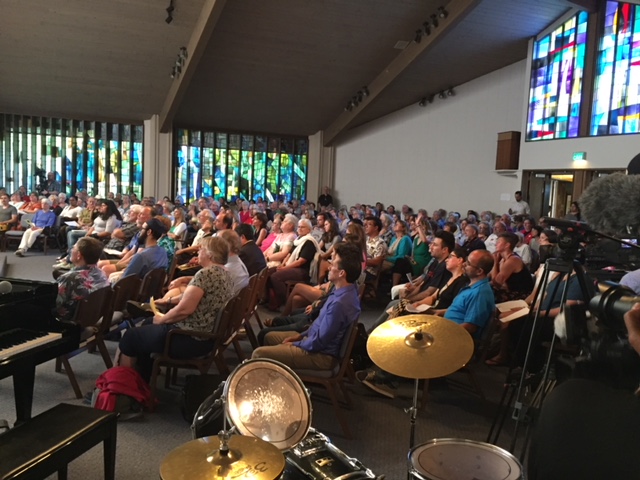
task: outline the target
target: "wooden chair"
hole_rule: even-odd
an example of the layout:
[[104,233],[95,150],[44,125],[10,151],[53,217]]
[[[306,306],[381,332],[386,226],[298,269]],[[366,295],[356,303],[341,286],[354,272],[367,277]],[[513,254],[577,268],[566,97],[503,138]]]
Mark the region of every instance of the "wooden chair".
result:
[[[364,284],[365,286],[365,294],[370,291],[373,299],[377,298],[378,287],[379,285],[380,279],[382,275],[382,262],[379,266],[375,267],[375,275],[373,279],[369,280],[365,280]],[[364,298],[364,293],[363,296]]]
[[131,300],[138,297],[141,287],[142,281],[136,274],[123,277],[113,285],[114,294],[112,304],[112,310],[111,315],[105,318],[110,318],[109,326],[111,331],[125,320],[126,312],[126,307],[127,301]]
[[341,390],[347,406],[351,407],[351,401],[344,383],[350,364],[351,355],[358,332],[357,327],[357,320],[345,334],[340,352],[340,360],[337,366],[330,370],[296,370],[296,372],[305,384],[317,384],[325,387],[335,411],[338,420],[346,437],[351,439],[351,433],[346,419],[342,411],[341,405],[338,399],[337,391]]
[[20,217],[20,224],[21,230],[9,230],[5,232],[2,238],[2,251],[6,251],[7,247],[9,247],[11,243],[19,244],[24,234],[24,231],[30,228],[29,224],[32,220],[35,214],[22,214]]
[[[155,356],[152,371],[150,383],[152,397],[156,399],[157,380],[161,367],[167,367],[165,379],[165,388],[169,387],[171,380],[176,378],[178,368],[187,368],[196,369],[202,374],[206,374],[214,362],[220,374],[228,375],[230,371],[223,357],[224,342],[229,338],[225,336],[228,332],[240,297],[235,296],[228,300],[224,307],[219,311],[211,332],[201,332],[192,330],[172,329],[167,335],[163,352]],[[178,334],[206,340],[213,340],[214,344],[210,352],[206,355],[199,357],[175,359],[170,354],[172,341]]]
[[99,340],[96,334],[105,326],[100,324],[102,319],[108,316],[108,310],[111,309],[111,302],[113,291],[111,287],[107,286],[90,293],[88,297],[78,303],[74,316],[73,323],[78,324],[82,328],[80,344],[79,348],[67,354],[57,357],[55,369],[56,372],[61,372],[61,367],[63,366],[77,398],[82,398],[82,393],[74,373],[68,360],[88,349],[90,345],[96,345],[100,351],[106,367],[109,368],[113,365],[109,354],[103,341]]
[[173,279],[177,265],[177,257],[174,255],[168,269],[167,268],[166,280],[165,280],[163,289],[165,293],[168,291],[168,287],[171,282]]
[[[247,316],[245,327],[248,333],[250,329],[253,334],[250,323],[250,319],[254,317],[256,320],[260,329],[264,328],[263,322],[261,320],[258,311],[258,303],[265,290],[270,273],[270,269],[266,266],[258,275],[254,291],[255,295],[251,300],[252,310],[251,314]],[[253,336],[249,336],[249,339],[252,344],[253,348],[257,348],[258,344],[254,334]]]
[[138,297],[138,301],[143,302],[149,302],[151,297],[158,298],[162,298],[163,289],[167,273],[165,268],[158,268],[149,271],[143,278]]
[[250,313],[250,306],[251,298],[254,294],[255,286],[257,282],[257,275],[252,275],[249,280],[249,284],[238,293],[239,300],[236,303],[236,310],[233,314],[232,322],[230,322],[227,334],[227,339],[223,344],[225,348],[232,343],[238,358],[242,361],[246,359],[239,343],[239,340],[243,337],[241,330],[245,324],[245,320]]

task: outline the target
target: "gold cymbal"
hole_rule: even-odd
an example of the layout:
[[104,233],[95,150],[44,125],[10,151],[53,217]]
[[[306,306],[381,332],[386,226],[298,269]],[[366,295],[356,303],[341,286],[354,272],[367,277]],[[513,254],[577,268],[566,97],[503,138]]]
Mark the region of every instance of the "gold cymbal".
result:
[[242,478],[251,478],[257,480],[274,480],[278,478],[284,469],[285,461],[283,454],[274,446],[269,443],[257,438],[237,435],[231,435],[229,442],[229,451],[227,455],[221,454],[219,450],[220,444],[219,438],[214,436],[196,439],[178,447],[165,456],[160,467],[160,477],[164,480],[222,480]]
[[460,325],[441,317],[430,315],[409,315],[395,318],[380,325],[371,334],[367,342],[367,350],[372,361],[379,367],[395,375],[416,379],[427,379],[440,377],[455,372],[467,363],[473,354],[474,344],[470,334]]

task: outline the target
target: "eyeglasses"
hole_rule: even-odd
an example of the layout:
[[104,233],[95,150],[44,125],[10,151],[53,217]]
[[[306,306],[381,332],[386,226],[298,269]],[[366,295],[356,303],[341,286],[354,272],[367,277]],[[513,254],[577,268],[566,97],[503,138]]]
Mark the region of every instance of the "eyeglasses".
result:
[[474,265],[467,260],[466,259],[464,263],[476,269],[481,269],[483,268],[476,266],[478,265]]

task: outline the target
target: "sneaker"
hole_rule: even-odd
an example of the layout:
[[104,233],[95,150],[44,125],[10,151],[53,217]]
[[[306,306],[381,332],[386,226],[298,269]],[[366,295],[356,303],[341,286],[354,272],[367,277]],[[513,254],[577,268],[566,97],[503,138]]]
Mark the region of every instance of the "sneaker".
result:
[[63,261],[59,263],[55,265],[54,264],[54,268],[60,270],[70,270],[73,268],[73,264],[69,262],[65,261]]
[[127,311],[133,318],[148,317],[153,317],[154,315],[149,304],[130,300],[127,303]]
[[15,251],[15,255],[19,257],[24,257],[24,253],[23,250],[19,249]]
[[380,380],[381,379],[376,378],[376,372],[370,369],[368,370],[363,370],[356,372],[356,379],[364,385],[375,392],[392,399],[395,398],[395,388],[390,384]]

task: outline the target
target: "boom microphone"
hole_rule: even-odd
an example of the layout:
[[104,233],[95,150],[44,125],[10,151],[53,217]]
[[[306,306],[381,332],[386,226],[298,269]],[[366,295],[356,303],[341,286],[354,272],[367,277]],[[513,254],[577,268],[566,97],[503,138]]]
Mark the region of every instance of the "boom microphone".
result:
[[620,173],[615,173],[610,175],[596,179],[590,184],[580,197],[579,202],[581,212],[591,228],[597,231],[623,238],[630,235],[638,236],[640,227],[640,175],[627,175]]
[[12,285],[10,282],[6,281],[0,281],[0,294],[7,294],[12,292]]

